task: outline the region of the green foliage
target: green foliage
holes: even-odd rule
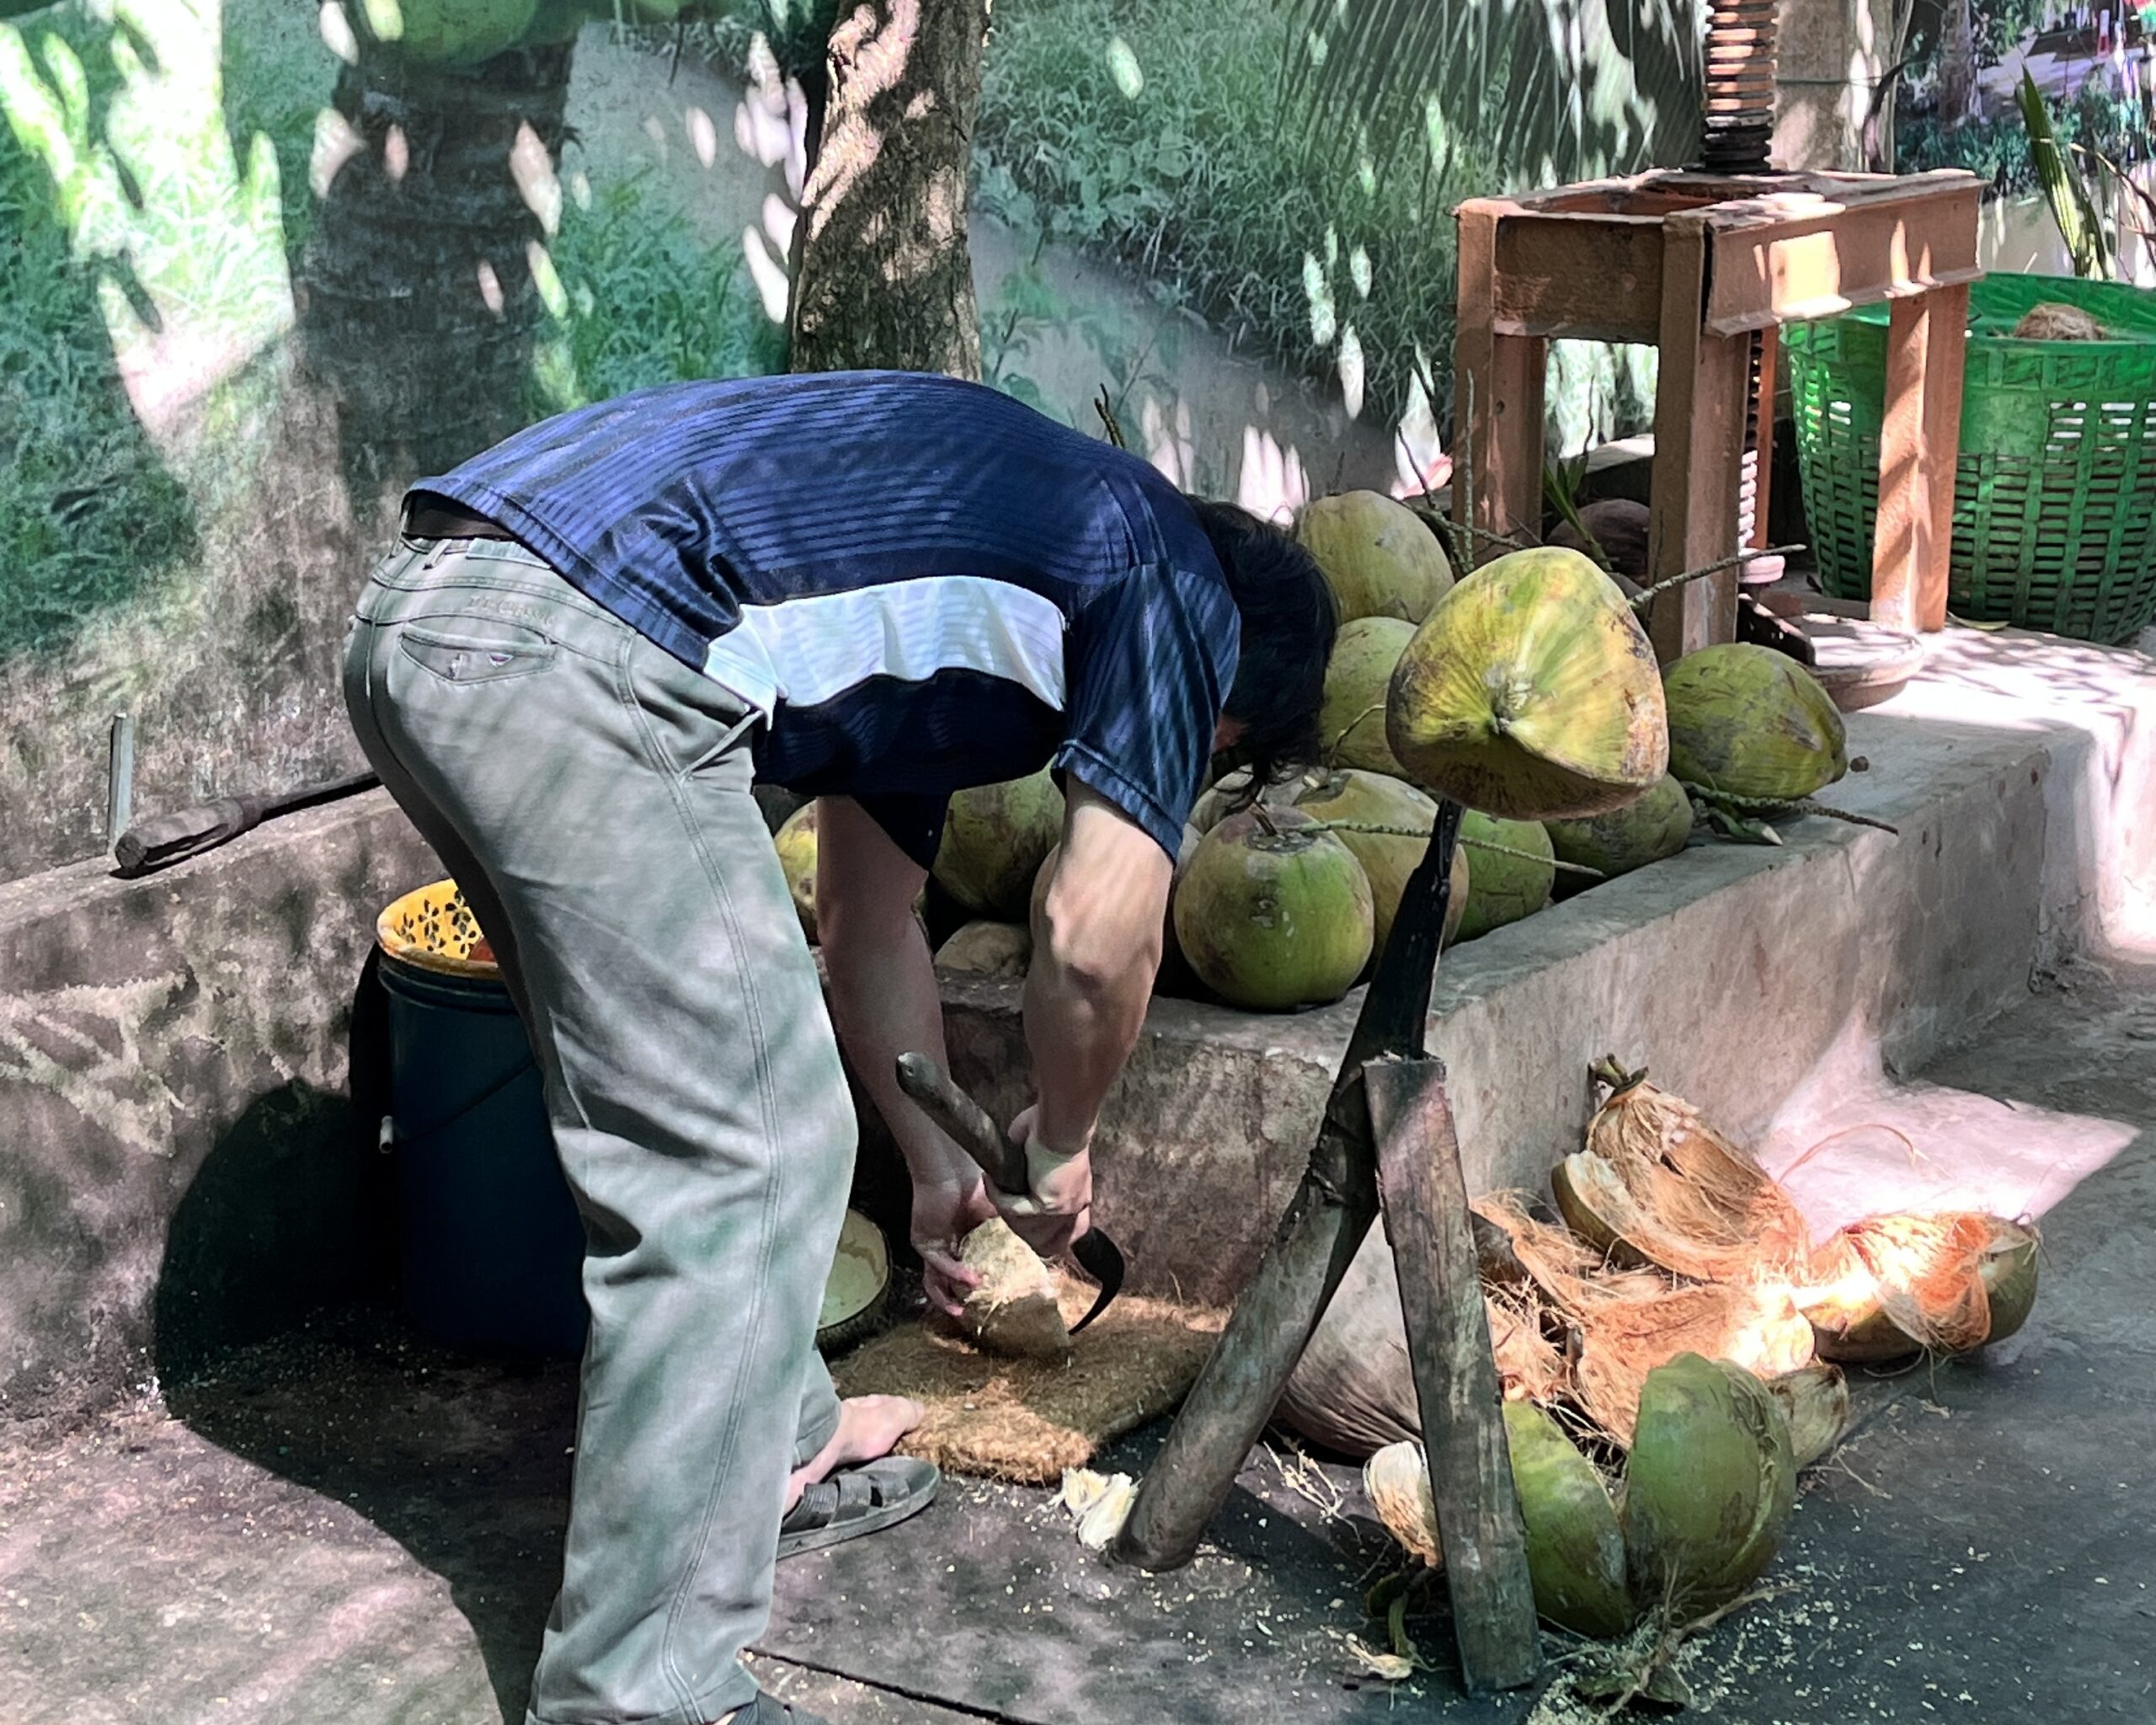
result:
[[[980,314],[983,380],[1051,416],[1091,429],[1121,416],[1134,391],[1142,385],[1169,395],[1181,351],[1176,323],[1159,318],[1134,318],[1092,301],[1081,305],[1065,297],[1045,277],[1038,244],[1025,266],[1007,273]],[[1097,362],[1102,378],[1099,399],[1080,412],[1049,398],[1033,372],[1043,361],[1049,344],[1059,337],[1082,343]]]
[[[595,195],[589,209],[568,203],[552,255],[559,287],[547,295],[552,318],[534,366],[535,414],[549,413],[674,381],[759,375],[784,369],[785,332],[766,315],[735,248],[703,245],[682,216],[650,198],[641,179],[613,184]]]
[[[2078,277],[2107,280],[2111,274],[2112,257],[2109,235],[2074,158],[2056,137],[2043,98],[2031,75],[2025,69],[2017,97],[2036,174],[2058,227]]]
[[[1304,152],[1283,134],[1278,116],[1279,70],[1291,35],[1285,0],[1000,0],[985,58],[975,158],[980,204],[1017,227],[1111,254],[1146,276],[1166,304],[1191,310],[1299,367],[1358,370],[1369,409],[1390,416],[1406,403],[1417,343],[1429,353],[1449,351],[1454,274],[1452,205],[1470,168],[1456,158],[1453,175],[1377,175],[1375,147],[1340,163]]]

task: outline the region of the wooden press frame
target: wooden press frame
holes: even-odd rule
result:
[[[1806,173],[1735,177],[1666,170],[1509,197],[1473,199],[1460,206],[1455,441],[1473,468],[1473,496],[1455,487],[1454,513],[1486,533],[1539,542],[1543,509],[1545,371],[1548,342],[1562,337],[1658,346],[1650,572],[1657,579],[1734,557],[1737,546],[1739,497],[1754,333],[1763,339],[1756,536],[1764,536],[1765,478],[1771,455],[1773,380],[1780,326],[1883,301],[1892,302],[1871,611],[1874,620],[1913,632],[1944,627],[1969,283],[1976,278],[1979,179],[1956,169],[1908,176]],[[1653,605],[1649,630],[1663,661],[1734,636],[1738,571],[1734,566],[1662,595]]]

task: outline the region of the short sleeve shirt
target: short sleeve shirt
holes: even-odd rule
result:
[[[756,744],[759,777],[803,793],[856,796],[918,862],[932,860],[950,793],[1054,766],[1114,804],[1174,856],[1238,660],[1238,618],[1221,569],[1187,499],[1145,462],[981,386],[918,373],[825,373],[664,386],[547,419],[416,489],[498,521],[593,600],[675,656],[708,675],[762,716]]]

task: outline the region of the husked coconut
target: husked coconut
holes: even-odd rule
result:
[[[1412,623],[1421,622],[1454,581],[1449,561],[1433,532],[1411,510],[1394,499],[1374,491],[1359,490],[1312,500],[1299,511],[1295,529],[1297,537],[1319,563],[1334,595],[1338,620],[1342,625],[1369,617],[1396,617]]]
[[[982,1279],[964,1298],[962,1322],[967,1332],[985,1351],[1021,1358],[1057,1359],[1069,1353],[1072,1341],[1058,1303],[1055,1283],[1044,1262],[999,1217],[974,1228],[961,1243],[960,1261]]]
[[[1387,741],[1411,778],[1434,795],[1499,818],[1533,821],[1590,816],[1625,804],[1659,780],[1669,763],[1662,682],[1653,649],[1623,592],[1583,554],[1563,548],[1540,547],[1500,557],[1459,582],[1437,605],[1401,657],[1387,696]]]

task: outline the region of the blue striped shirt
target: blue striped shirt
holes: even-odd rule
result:
[[[918,862],[932,858],[950,793],[1056,765],[1118,806],[1174,855],[1238,659],[1238,616],[1209,541],[1182,494],[1142,460],[1063,426],[990,388],[928,374],[819,373],[660,387],[550,419],[416,489],[498,522],[608,611],[740,697],[764,717],[756,746],[759,776],[804,793],[856,795]]]

